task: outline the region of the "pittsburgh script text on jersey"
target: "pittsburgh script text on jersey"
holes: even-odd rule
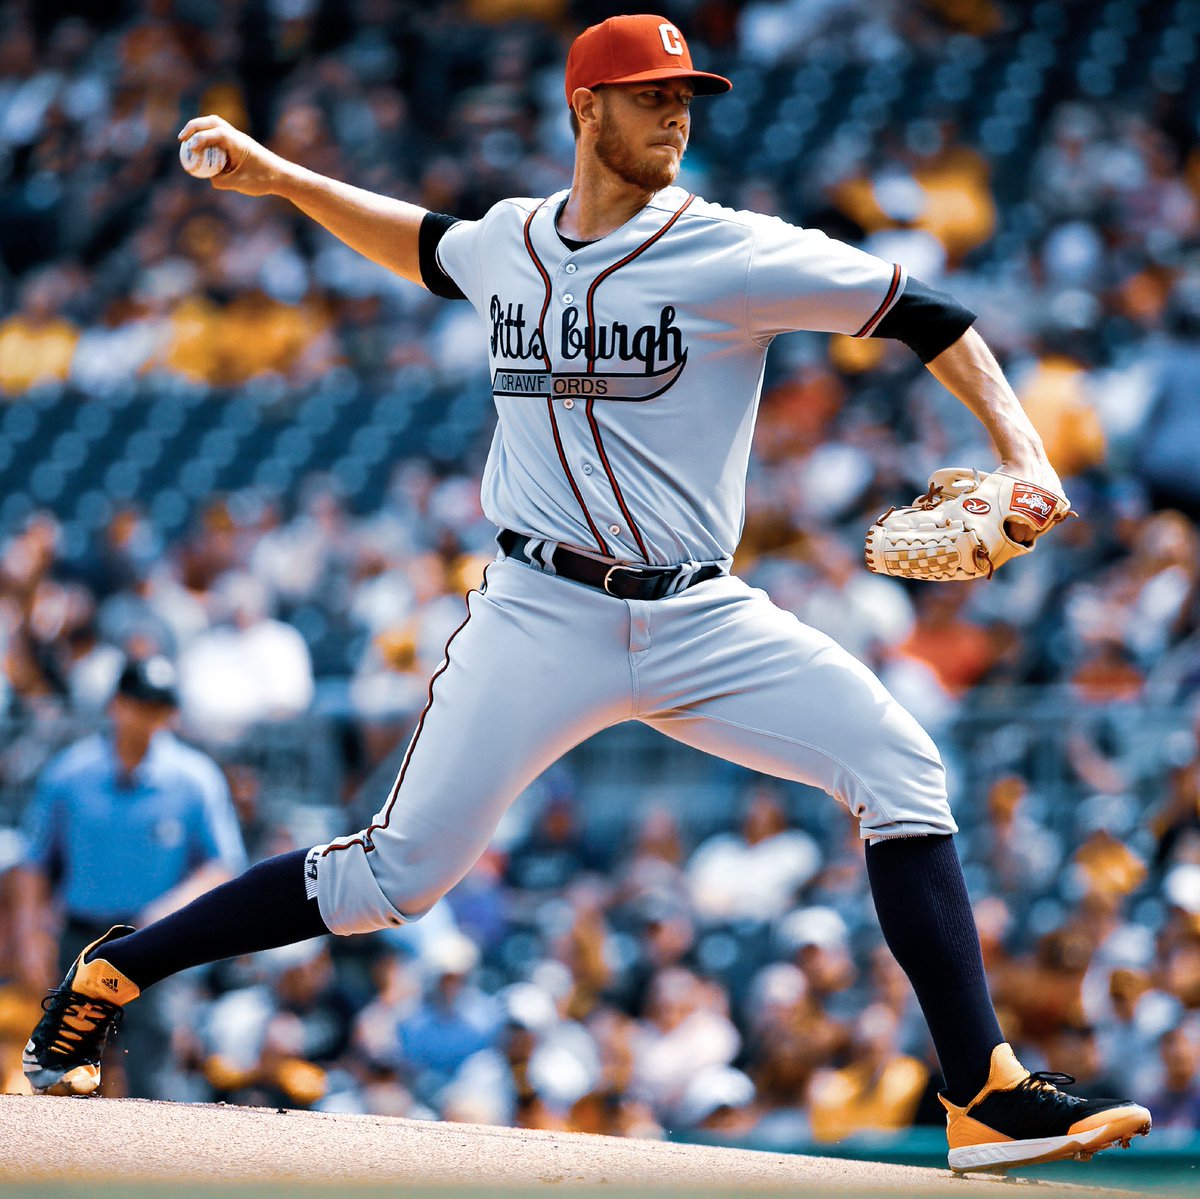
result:
[[[665,304],[659,311],[657,323],[648,323],[633,329],[619,321],[594,325],[582,320],[580,310],[574,306],[565,307],[560,316],[559,351],[564,360],[571,361],[584,357],[591,363],[611,360],[640,363],[647,374],[653,373],[655,365],[676,363],[684,357],[682,331],[675,325],[676,307]],[[491,333],[491,351],[494,356],[517,361],[545,361],[546,345],[541,328],[526,319],[523,303],[504,303],[494,293],[490,301]]]

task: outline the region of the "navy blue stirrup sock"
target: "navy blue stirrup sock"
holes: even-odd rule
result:
[[[237,877],[198,897],[186,906],[132,934],[105,944],[102,956],[143,990],[172,974],[194,966],[303,941],[330,932],[321,917],[316,900],[307,897],[304,863],[309,850],[297,850],[263,861]]]
[[[1004,1040],[991,1002],[976,926],[956,848],[950,835],[887,839],[866,847],[866,864],[873,897],[885,941],[912,984],[930,1031],[944,1075],[948,1099],[960,1106],[972,1100],[988,1080],[992,1049]]]

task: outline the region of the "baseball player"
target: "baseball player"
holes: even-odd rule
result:
[[[483,508],[498,528],[499,551],[449,643],[393,787],[370,826],[353,835],[266,861],[172,916],[137,931],[120,925],[87,947],[51,998],[26,1050],[26,1070],[35,1090],[87,1094],[97,1086],[102,1047],[123,1006],[170,972],[326,933],[350,935],[418,919],[472,867],[511,800],[563,752],[605,727],[631,719],[756,771],[820,786],[859,818],[870,883],[885,938],[919,996],[943,1070],[952,1168],[1008,1166],[1090,1153],[1149,1130],[1150,1113],[1129,1101],[1084,1101],[1057,1088],[1070,1076],[1027,1072],[1004,1041],[989,998],[978,940],[955,847],[942,763],[930,738],[861,662],[729,573],[743,518],[744,482],[766,353],[775,335],[800,329],[902,339],[987,428],[1005,471],[1058,496],[1062,490],[1038,438],[963,306],[906,276],[905,269],[781,220],[713,205],[674,185],[690,132],[692,98],[729,91],[729,80],[694,69],[682,32],[658,15],[617,16],[581,33],[568,54],[565,91],[578,144],[571,189],[542,199],[508,198],[473,223],[351,187],[279,158],[215,115],[190,120],[179,136],[228,156],[215,188],[284,197],[365,256],[442,297],[468,300],[485,321],[498,423],[482,482]]]

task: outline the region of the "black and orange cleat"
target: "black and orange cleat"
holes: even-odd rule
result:
[[[90,1095],[98,1089],[101,1077],[100,1060],[109,1037],[121,1020],[124,1005],[138,997],[140,989],[118,970],[102,958],[86,959],[101,945],[135,931],[131,926],[119,925],[82,950],[60,986],[50,992],[42,1002],[44,1014],[31,1034],[23,1055],[23,1070],[35,1094]]]
[[[1086,1100],[1057,1089],[1075,1081],[1071,1075],[1046,1072],[1030,1073],[1019,1062],[1007,1043],[993,1049],[988,1083],[971,1102],[961,1108],[938,1096],[948,1113],[947,1130],[950,1169],[961,1172],[976,1170],[1001,1171],[1020,1166],[1066,1159],[1088,1160],[1098,1151],[1119,1144],[1127,1148],[1133,1137],[1151,1132],[1151,1113],[1144,1107],[1130,1101],[1104,1099]]]

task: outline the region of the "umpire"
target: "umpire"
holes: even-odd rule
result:
[[[109,729],[80,740],[55,757],[43,770],[23,823],[27,856],[14,877],[19,945],[46,944],[38,932],[52,901],[64,912],[57,971],[66,970],[82,948],[116,924],[142,925],[162,917],[246,868],[245,852],[225,777],[211,758],[178,740],[171,731],[178,707],[176,672],[167,658],[158,656],[127,661],[108,707]],[[132,1097],[160,1097],[159,1073],[169,1058],[171,1032],[164,1001],[153,992],[147,1009],[129,1011],[118,1036],[117,1047],[127,1049],[125,1092]],[[32,954],[19,966],[27,984],[36,988],[52,964]]]

